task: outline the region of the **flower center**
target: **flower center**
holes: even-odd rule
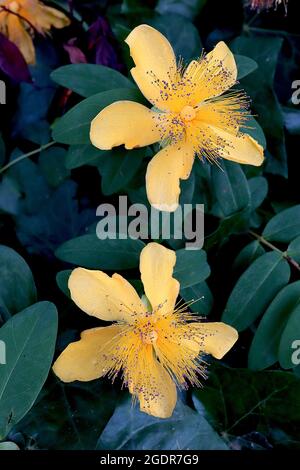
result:
[[[149,344],[153,344],[157,341],[158,337],[158,333],[154,330],[151,330],[153,331],[148,332],[143,335],[143,339],[144,343]]]
[[[18,2],[17,1],[13,1],[9,4],[9,8],[12,12],[16,13],[20,10],[20,6]]]
[[[185,121],[189,121],[193,120],[196,116],[196,111],[193,107],[188,105],[189,106],[184,106],[184,107],[181,111],[180,115],[183,120]]]

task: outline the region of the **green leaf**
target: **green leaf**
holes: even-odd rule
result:
[[[102,433],[97,445],[97,450],[139,450],[143,449],[156,450],[227,450],[226,444],[207,422],[205,418],[183,404],[179,400],[171,418],[162,420],[148,415],[139,411],[137,406],[133,407],[130,398],[120,403],[115,412]]]
[[[137,267],[139,264],[140,251],[144,248],[145,244],[139,240],[126,239],[118,240],[110,239],[102,240],[98,239],[96,235],[83,235],[83,236],[69,240],[59,247],[56,251],[56,256],[63,261],[79,266],[91,269],[114,270],[123,270]]]
[[[230,162],[224,160],[220,163],[221,169],[216,165],[212,167],[211,172],[212,181],[211,182],[216,198],[223,214],[226,217],[230,216],[249,206],[250,202],[250,192],[245,174],[238,163]]]
[[[243,55],[235,54],[234,56],[238,71],[238,75],[237,79],[239,80],[245,77],[250,74],[258,68],[258,66],[257,62],[249,57],[247,57]]]
[[[242,275],[235,286],[229,298],[225,309],[222,316],[222,321],[235,327],[238,331],[242,331],[246,329],[255,322],[255,321],[263,312],[279,291],[282,288],[288,283],[290,276],[290,269],[287,261],[282,258],[281,254],[275,252],[271,252],[263,255],[254,261],[252,264]]]
[[[300,434],[299,430],[300,410],[300,380],[293,373],[278,371],[267,371],[255,372],[245,369],[232,369],[215,363],[210,369],[209,378],[206,382],[204,387],[194,392],[196,398],[195,405],[198,409],[198,402],[204,405],[208,419],[219,431],[232,438],[236,436],[246,436],[250,433],[252,434],[262,433],[262,443],[266,440],[273,441],[273,430],[278,429],[290,434],[289,447],[299,440]],[[236,450],[241,447],[233,445]],[[233,444],[239,444],[234,439]],[[258,442],[253,435],[254,442]]]
[[[264,132],[262,128],[255,118],[253,116],[249,116],[245,126],[240,129],[242,133],[243,132],[249,135],[257,141],[263,148],[264,149],[266,149],[267,145],[266,138]]]
[[[267,196],[268,190],[268,184],[267,179],[261,176],[257,176],[250,179],[248,181],[251,197],[251,208],[254,210],[260,207],[263,202]]]
[[[116,398],[116,392],[110,385],[98,380],[87,383],[79,382],[65,384],[52,376],[47,382],[40,395],[38,400],[32,409],[18,425],[17,430],[34,438],[36,445],[39,449],[58,450],[94,450],[99,436],[114,410]]]
[[[106,158],[110,158],[111,152],[109,151],[102,151],[90,144],[84,145],[72,145],[70,146],[65,159],[65,164],[66,168],[70,170],[80,167],[84,165],[99,165],[101,161],[105,160]]]
[[[297,302],[293,311],[290,315],[288,319],[287,323],[282,334],[279,346],[279,361],[282,368],[287,369],[292,368],[299,364],[299,353],[297,356],[297,362],[295,362],[293,353],[300,349],[300,306]],[[298,288],[298,296],[299,294],[299,286]],[[299,297],[298,300],[299,303]]]
[[[192,22],[182,16],[170,13],[163,15],[158,15],[154,19],[149,21],[149,24],[160,31],[164,35],[165,35],[171,44],[176,54],[177,58],[182,58],[187,61],[193,58],[199,58],[202,50],[202,43],[197,29]],[[188,43],[189,47],[186,47]]]
[[[202,316],[207,316],[211,312],[213,305],[213,297],[211,291],[205,281],[200,283],[186,288],[181,289],[180,292],[181,297],[188,303],[193,302],[189,305],[188,309],[195,313],[197,313]]]
[[[111,68],[102,65],[90,64],[70,64],[58,68],[51,73],[50,78],[60,85],[73,91],[84,97],[89,97],[98,93],[120,88],[136,88],[133,82],[119,72]]]
[[[284,122],[281,108],[273,88],[273,83],[279,56],[283,41],[281,37],[269,35],[255,35],[250,38],[245,35],[239,37],[234,40],[231,45],[232,51],[236,54],[241,54],[250,57],[257,62],[258,67],[253,73],[242,80],[242,86],[251,98],[252,104],[251,108],[254,113],[259,116],[259,121],[262,126],[268,141],[268,149],[270,153],[266,161],[266,168],[268,172],[288,177],[287,160],[287,155],[285,143]],[[259,82],[260,86],[256,86]]]
[[[199,14],[207,2],[207,0],[159,0],[157,4],[156,9],[162,15],[172,13],[176,14],[181,15],[189,19],[193,19],[197,15]]]
[[[71,274],[72,270],[65,270],[57,273],[56,277],[56,281],[58,286],[63,293],[68,297],[70,297],[70,292],[68,286],[68,281]]]
[[[22,310],[35,302],[37,296],[36,289],[33,277],[29,267],[22,257],[12,249],[6,246],[0,245],[0,315],[6,318]]]
[[[299,236],[290,243],[287,250],[287,254],[297,262],[300,263],[300,236]]]
[[[233,267],[235,269],[239,269],[244,270],[249,266],[258,258],[265,253],[265,251],[261,244],[260,245],[259,241],[255,240],[244,247],[236,258],[234,262]]]
[[[65,163],[66,154],[67,154],[66,150],[60,147],[52,147],[40,153],[39,164],[41,171],[47,182],[50,186],[56,188],[67,179],[70,173],[66,168]]]
[[[0,444],[0,451],[5,450],[20,450],[18,446],[13,442],[3,442],[1,443]]]
[[[34,403],[47,377],[53,357],[57,332],[57,312],[55,306],[49,302],[39,302],[12,317],[0,330],[0,339],[6,346],[6,365],[1,365],[0,388],[0,439],[4,438],[13,426],[27,413]]]
[[[205,250],[191,250],[181,249],[176,252],[176,258],[177,256],[176,264],[174,270],[173,276],[179,281],[181,289],[193,286],[200,283],[209,277],[210,273],[210,268],[207,262],[207,256]]]
[[[264,230],[262,236],[268,240],[277,242],[288,243],[300,235],[300,205],[296,205],[296,206],[286,209],[276,215],[269,221]]]
[[[58,142],[68,144],[89,144],[90,140],[89,135],[91,122],[101,110],[116,101],[125,100],[140,102],[145,102],[140,92],[134,89],[123,88],[99,93],[84,100],[69,111],[54,124],[53,129],[53,139]]]
[[[300,304],[300,281],[291,284],[283,288],[274,299],[266,311],[257,329],[250,348],[248,362],[250,368],[256,370],[261,370],[270,367],[278,361],[278,355],[280,339],[284,329],[295,308]],[[291,356],[291,350],[289,346],[289,352]]]
[[[105,161],[102,161],[98,168],[102,178],[102,191],[104,195],[109,195],[120,192],[123,189],[130,183],[137,173],[142,164],[146,151],[145,149],[139,149],[128,151],[122,148],[119,148],[107,153]]]
[[[0,211],[14,215],[18,214],[19,206],[19,201],[21,197],[21,193],[13,180],[9,177],[5,175],[0,183]]]

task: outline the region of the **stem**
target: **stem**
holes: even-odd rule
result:
[[[14,165],[27,158],[41,152],[42,151],[52,146],[57,142],[54,141],[52,141],[48,143],[44,145],[43,145],[36,149],[28,153],[24,154],[10,162],[4,166],[0,169],[0,174],[4,172],[8,169]]]
[[[292,266],[300,272],[300,265],[291,257],[285,252],[284,252],[274,245],[266,240],[265,238],[256,233],[252,231],[248,232],[254,237],[262,244],[266,246],[272,250],[277,252],[281,254],[283,258],[287,260]]]

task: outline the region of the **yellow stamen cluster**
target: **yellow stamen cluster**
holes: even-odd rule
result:
[[[174,111],[154,113],[155,128],[159,130],[161,146],[183,144],[188,141],[199,158],[214,162],[219,158],[220,150],[228,147],[228,142],[215,134],[213,127],[219,128],[236,136],[249,118],[249,100],[243,91],[230,91],[215,98],[207,99],[205,98],[212,88],[215,90],[223,80],[227,80],[230,73],[222,63],[215,64],[210,62],[206,55],[202,55],[198,61],[193,61],[185,70],[180,65],[175,74],[171,69],[168,74],[168,81],[156,79],[152,72],[148,72],[153,78],[153,82],[159,89],[159,96],[158,101],[152,103],[159,108],[159,99],[164,102],[168,101]],[[196,86],[204,96],[195,92]]]
[[[201,339],[198,328],[200,323],[196,321],[195,316],[186,312],[186,304],[169,313],[162,313],[159,308],[145,314],[132,313],[133,319],[132,324],[122,324],[121,333],[113,338],[109,344],[105,344],[105,358],[108,362],[105,372],[113,381],[122,370],[123,381],[133,395],[137,395],[146,390],[151,390],[151,379],[153,375],[151,368],[154,359],[158,360],[180,388],[187,388],[188,384],[200,386],[199,377],[205,377],[205,362],[198,356],[199,352]]]

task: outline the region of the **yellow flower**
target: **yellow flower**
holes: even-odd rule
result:
[[[237,340],[238,335],[235,329],[222,323],[200,323],[195,316],[186,312],[185,305],[179,303],[175,306],[179,291],[179,282],[172,277],[176,256],[174,252],[156,243],[150,243],[142,251],[140,259],[140,270],[147,301],[141,300],[135,290],[122,276],[115,274],[111,277],[100,271],[94,271],[78,268],[73,271],[68,282],[72,299],[85,312],[102,320],[116,322],[109,326],[91,329],[83,332],[79,341],[70,344],[57,359],[53,367],[55,373],[64,383],[77,380],[88,381],[108,375],[113,381],[122,370],[123,381],[133,396],[139,400],[141,410],[151,415],[162,418],[171,417],[177,398],[176,385],[180,388],[186,388],[187,384],[199,385],[199,376],[205,377],[204,363],[201,358],[201,353],[210,354],[219,359],[223,357]]]
[[[20,50],[28,64],[35,64],[35,52],[32,37],[34,31],[44,34],[50,30],[53,25],[56,28],[62,28],[69,25],[70,21],[65,14],[58,10],[44,5],[39,0],[0,0],[0,31],[8,37],[11,41],[15,43]]]
[[[124,144],[127,149],[146,146],[160,141],[163,148],[154,156],[147,169],[146,186],[149,202],[159,210],[173,211],[177,209],[180,190],[180,179],[187,179],[191,171],[195,154],[212,162],[220,157],[244,164],[261,165],[263,161],[263,148],[250,136],[239,131],[247,120],[248,103],[244,93],[237,91],[227,92],[237,82],[237,68],[233,55],[224,42],[219,42],[212,52],[193,61],[185,68],[177,65],[174,51],[165,37],[158,31],[147,25],[140,25],[131,32],[126,40],[135,64],[131,71],[133,77],[141,91],[155,108],[151,110],[140,104],[129,101],[118,101],[103,109],[92,122],[90,136],[93,145],[103,150]]]

